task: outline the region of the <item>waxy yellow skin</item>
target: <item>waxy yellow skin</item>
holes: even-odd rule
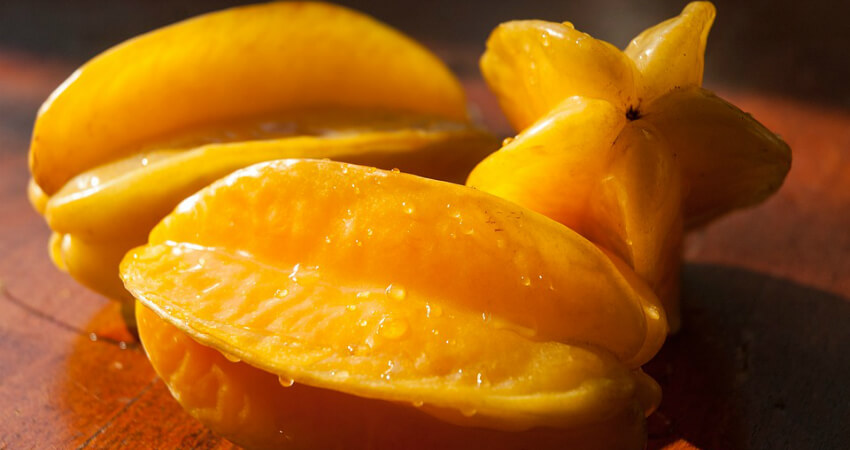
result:
[[[654,289],[666,307],[673,331],[679,327],[678,284],[682,235],[685,230],[702,225],[728,211],[761,202],[778,189],[790,168],[791,154],[787,145],[753,118],[701,88],[704,48],[716,12],[709,2],[693,2],[678,16],[644,31],[623,51],[577,30],[571,24],[521,20],[500,25],[491,36],[481,62],[482,72],[513,126],[522,133],[476,167],[466,184],[524,205],[564,223],[627,261]]]
[[[132,154],[144,145],[204,124],[226,124],[231,121],[287,111],[296,111],[318,107],[366,108],[423,114],[463,122],[466,118],[466,107],[462,87],[441,62],[419,44],[374,19],[346,8],[320,3],[273,3],[231,9],[201,16],[142,35],[109,50],[85,64],[58,88],[44,104],[34,127],[30,158],[34,180],[50,196],[73,177],[96,166]]]
[[[657,298],[628,266],[557,222],[499,198],[466,187],[393,172],[329,161],[287,160],[264,163],[234,172],[184,201],[152,231],[148,244],[129,253],[120,266],[125,285],[144,306],[201,344],[284,380],[321,389],[307,390],[322,399],[322,389],[335,391],[343,404],[349,396],[398,402],[454,425],[520,431],[541,427],[562,431],[564,439],[597,429],[616,417],[633,417],[632,410],[652,411],[659,400],[657,385],[635,369],[657,353],[666,335],[666,320]],[[194,390],[157,362],[161,344],[146,337],[164,327],[156,321],[139,321],[139,332],[152,361],[178,398]],[[223,405],[219,416],[196,415],[217,430],[231,425],[232,406]],[[278,406],[290,416],[300,408],[312,411],[311,400]],[[223,384],[242,384],[247,376],[235,376]],[[188,359],[195,347],[180,348]]]
[[[55,262],[83,284],[111,298],[131,301],[117,274],[117,263],[126,251],[145,242],[150,229],[184,198],[231,171],[262,161],[290,157],[332,158],[461,182],[476,162],[498,146],[492,136],[468,124],[463,90],[457,80],[436,57],[408,37],[358,12],[322,3],[272,3],[207,14],[134,38],[101,54],[77,70],[42,106],[34,127],[30,158],[33,179],[29,189],[31,201],[46,219],[54,234],[51,254]]]

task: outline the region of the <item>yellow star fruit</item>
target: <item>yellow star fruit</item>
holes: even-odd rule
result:
[[[459,181],[463,179],[478,160],[498,146],[490,136],[469,124],[462,87],[441,61],[416,42],[369,17],[342,7],[319,3],[272,3],[207,14],[154,31],[120,44],[89,61],[68,78],[45,102],[36,119],[30,151],[31,172],[30,197],[53,231],[51,257],[77,280],[110,298],[131,300],[118,278],[117,263],[126,251],[145,242],[149,230],[182,199],[230,171],[261,161],[290,157],[331,158]]]
[[[287,435],[294,448],[415,448],[421,430],[431,430],[423,448],[459,448],[491,441],[495,448],[516,447],[518,441],[536,448],[643,448],[642,420],[660,401],[659,386],[637,369],[658,351],[666,335],[666,320],[657,298],[628,266],[559,223],[510,202],[461,185],[332,161],[285,160],[263,163],[234,172],[185,200],[152,230],[148,244],[128,252],[120,267],[125,284],[138,300],[139,334],[155,368],[185,409],[214,430],[246,446],[270,447]]]
[[[759,203],[778,189],[790,167],[791,155],[789,146],[747,114],[702,88],[704,46],[716,11],[709,2],[690,3],[680,15],[644,31],[622,51],[575,29],[573,25],[536,21],[513,21],[501,25],[491,34],[481,64],[483,74],[513,126],[522,132],[478,165],[468,177],[468,185],[504,197],[560,221],[624,259],[644,278],[662,299],[674,330],[679,326],[678,297],[678,274],[683,231],[704,224],[730,210]]]

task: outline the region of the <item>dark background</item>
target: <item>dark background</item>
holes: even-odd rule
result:
[[[756,0],[752,1],[717,0],[718,16],[711,34],[707,51],[706,84],[710,87],[766,93],[848,108],[850,104],[850,58],[846,55],[850,40],[850,2],[841,0],[787,1]],[[578,28],[622,48],[642,29],[677,14],[687,2],[680,0],[636,1],[630,0],[454,1],[450,0],[412,1],[346,0],[340,2],[372,15],[423,41],[447,59],[452,67],[463,76],[478,76],[476,63],[489,31],[499,23],[510,19],[535,18],[556,21],[570,20]],[[111,46],[135,35],[200,13],[249,2],[219,0],[127,1],[81,0],[74,1],[24,0],[1,0],[0,5],[0,51],[22,52],[60,61],[75,66]]]

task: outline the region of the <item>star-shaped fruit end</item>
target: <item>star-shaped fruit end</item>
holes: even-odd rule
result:
[[[534,209],[572,228],[629,263],[650,284],[667,308],[672,330],[678,329],[678,274],[683,231],[703,225],[729,211],[762,202],[780,187],[791,165],[791,150],[781,139],[750,116],[702,87],[705,46],[716,11],[710,2],[692,2],[677,16],[644,31],[623,51],[576,29],[569,22],[515,21],[502,24],[492,33],[481,61],[482,73],[512,125],[520,134],[478,165],[468,179],[468,184]]]

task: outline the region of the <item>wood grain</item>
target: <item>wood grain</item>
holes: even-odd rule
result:
[[[688,238],[684,272],[684,328],[646,368],[663,386],[665,398],[658,413],[650,418],[650,448],[850,448],[850,275],[850,113],[795,101],[731,91],[725,95],[784,136],[794,150],[793,168],[781,193],[757,208],[735,213]],[[117,306],[77,285],[49,263],[46,250],[48,231],[41,218],[30,209],[25,197],[27,140],[36,107],[71,69],[22,55],[0,54],[0,277],[0,448],[232,448],[185,414],[151,370],[140,347],[121,326]],[[490,128],[506,133],[507,126],[480,80],[465,83],[483,120]]]

